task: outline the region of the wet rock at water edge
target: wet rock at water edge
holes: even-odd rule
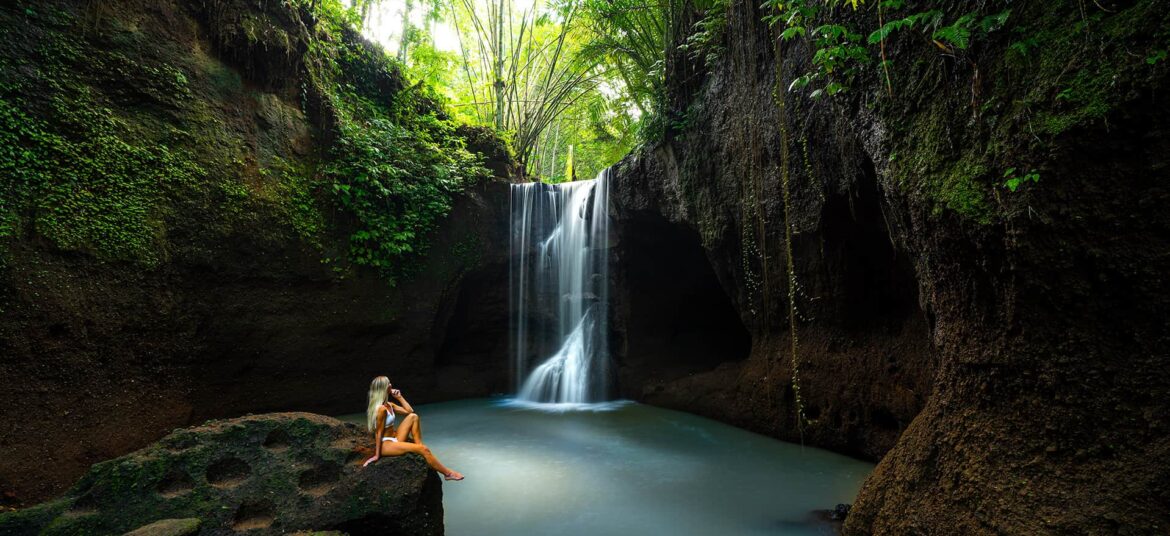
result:
[[[828,512],[828,516],[829,520],[834,521],[843,522],[847,517],[851,508],[851,504],[837,504],[836,507]]]
[[[438,477],[417,454],[384,459],[366,468],[360,466],[371,441],[362,428],[323,416],[305,413],[285,413],[249,416],[176,431],[148,447],[117,459],[96,464],[64,497],[34,507],[0,515],[0,534],[132,534],[139,536],[247,533],[253,535],[288,534],[293,532],[340,530],[352,535],[383,533],[434,536],[443,534],[442,487]]]

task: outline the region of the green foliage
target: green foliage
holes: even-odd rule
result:
[[[634,117],[641,139],[653,139],[660,136],[668,119],[665,112],[665,55],[668,48],[682,38],[679,34],[694,29],[686,27],[685,16],[687,4],[680,0],[669,0],[648,4],[641,0],[584,0],[581,5],[583,23],[588,29],[588,41],[582,53],[602,58],[607,71],[607,83],[621,91],[619,100],[628,108],[635,108],[638,116]],[[697,47],[700,43],[718,45],[719,26],[713,18],[706,25],[710,31],[692,44]],[[706,55],[696,48],[695,55]]]
[[[0,10],[0,21],[37,38],[13,38],[0,45],[0,238],[39,237],[61,249],[87,253],[104,260],[129,261],[152,267],[168,258],[170,226],[184,229],[179,235],[213,242],[216,236],[247,232],[262,242],[297,238],[326,251],[328,232],[337,227],[346,230],[346,258],[339,263],[373,266],[392,278],[408,272],[416,256],[426,249],[427,233],[450,208],[452,194],[485,173],[455,130],[442,98],[425,86],[406,88],[397,64],[379,49],[355,39],[359,13],[338,0],[293,0],[273,8],[218,4],[206,8],[227,11],[221,24],[252,42],[272,43],[285,50],[309,49],[302,59],[310,76],[301,84],[302,111],[318,115],[332,145],[322,153],[302,154],[295,147],[308,133],[293,103],[241,83],[252,73],[246,65],[238,72],[211,58],[190,59],[188,50],[142,49],[132,35],[111,46],[101,30],[81,31],[82,21],[69,9],[40,5],[26,10]],[[285,32],[270,16],[278,9],[311,10],[316,23],[307,33]],[[248,129],[252,117],[216,106],[220,99],[251,103],[264,121],[260,136]],[[328,222],[322,208],[337,206]],[[30,24],[17,26],[14,17]]]
[[[169,191],[195,182],[204,172],[186,151],[142,137],[108,107],[80,77],[75,66],[83,61],[105,76],[135,79],[137,91],[161,103],[171,103],[186,96],[186,77],[172,68],[139,64],[115,52],[99,52],[86,56],[81,40],[65,32],[49,33],[37,51],[41,57],[36,64],[17,59],[18,67],[1,60],[0,91],[0,239],[22,233],[41,235],[62,249],[89,252],[101,259],[130,261],[152,266],[161,261],[160,237],[162,233],[163,199]],[[71,19],[61,11],[42,15],[29,9],[30,16],[46,16],[65,24]]]
[[[1021,175],[1017,173],[1017,168],[1008,168],[1003,175],[1004,181],[1003,186],[1007,188],[1012,192],[1016,192],[1020,186],[1028,182],[1036,183],[1040,180],[1040,176],[1035,169]]]
[[[451,209],[452,195],[487,175],[477,156],[467,151],[465,140],[456,134],[457,123],[446,114],[444,99],[425,83],[405,88],[399,64],[379,48],[347,40],[319,39],[309,51],[313,77],[335,115],[335,139],[320,170],[332,199],[353,218],[354,229],[349,237],[348,260],[354,264],[373,267],[392,281],[411,273],[428,246],[427,234]],[[329,11],[319,12],[330,32],[337,34],[353,29],[351,11],[336,11],[336,6]]]
[[[94,106],[87,101],[54,101],[54,112],[60,124],[73,131],[73,135],[64,135],[44,122],[26,115],[9,101],[0,99],[0,174],[5,182],[4,223],[0,225],[0,236],[13,234],[17,211],[31,211],[31,222],[37,233],[51,240],[63,249],[90,251],[103,258],[136,261],[151,265],[159,261],[156,240],[160,230],[158,202],[164,189],[177,183],[193,181],[202,170],[186,157],[172,152],[165,146],[148,147],[128,142],[129,136],[112,117],[110,110]]]
[[[897,18],[889,21],[869,35],[867,42],[872,45],[878,44],[885,39],[889,38],[893,33],[903,30],[910,30],[916,27],[929,27],[936,26],[942,18],[942,12],[938,10],[930,10],[909,15],[903,18]]]
[[[287,221],[301,238],[314,245],[321,246],[320,239],[327,229],[316,194],[315,168],[307,163],[292,161],[276,156],[269,165],[259,170],[260,175],[275,186],[268,199],[278,206]],[[244,190],[238,194],[244,197],[252,197],[257,194]]]
[[[551,127],[541,145],[545,152],[538,154],[532,167],[548,182],[561,182],[572,179],[564,175],[569,146],[573,146],[574,174],[576,179],[589,179],[627,154],[636,142],[639,127],[636,120],[622,109],[623,101],[608,99],[597,90],[584,96],[568,109]]]
[[[935,42],[961,50],[969,49],[971,37],[975,32],[984,35],[1002,28],[1010,15],[1010,9],[979,18],[976,13],[967,13],[960,16],[951,24],[937,28],[931,36]]]
[[[682,45],[679,46],[680,50],[686,51],[692,59],[703,62],[708,68],[712,67],[725,49],[724,42],[727,23],[726,16],[727,0],[716,0],[711,2]]]
[[[377,102],[351,85],[340,84],[329,95],[337,114],[337,139],[322,170],[337,203],[355,217],[358,226],[350,236],[349,259],[356,264],[375,267],[392,280],[409,273],[408,259],[426,251],[426,235],[451,208],[451,196],[470,183],[487,175],[475,156],[466,150],[464,140],[455,134],[456,123],[446,118],[434,104],[439,97],[423,86],[400,91],[390,105]],[[382,58],[389,66],[390,58]]]
[[[836,14],[833,7],[847,3],[856,11],[860,4],[852,0],[831,1],[824,3],[814,0],[766,0],[762,6],[765,12],[762,20],[777,28],[779,38],[785,42],[801,38],[809,40],[813,51],[811,70],[795,79],[789,86],[789,92],[808,87],[812,98],[846,92],[855,77],[876,63],[888,74],[889,64],[884,45],[886,40],[899,33],[917,30],[937,47],[950,54],[970,48],[973,38],[986,35],[1003,28],[1010,15],[1010,9],[982,16],[977,12],[963,13],[944,25],[945,13],[941,8],[906,13],[906,0],[881,0],[875,4],[875,17],[879,25],[862,40],[856,16]],[[894,94],[891,83],[889,93]]]

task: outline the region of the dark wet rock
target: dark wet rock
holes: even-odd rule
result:
[[[891,41],[893,99],[878,68],[852,82],[839,98],[812,100],[806,91],[784,90],[813,64],[808,40],[779,40],[776,28],[761,22],[760,3],[738,0],[727,4],[725,49],[704,69],[681,53],[667,61],[669,104],[688,124],[619,166],[612,193],[622,238],[615,272],[638,281],[615,307],[629,320],[616,340],[627,397],[701,413],[765,433],[882,460],[863,486],[844,525],[845,534],[1163,534],[1170,525],[1170,381],[1170,339],[1169,182],[1170,110],[1163,99],[1170,71],[1150,68],[1133,50],[1170,27],[1170,19],[1155,1],[1112,2],[1093,9],[1094,35],[1109,36],[1091,46],[1071,38],[1086,14],[1075,2],[1012,3],[1012,26],[1056,38],[1024,63],[1016,61],[1007,32],[983,41],[968,62],[950,60],[906,35]],[[705,262],[734,314],[719,317],[750,332],[751,352],[692,353],[682,337],[699,317],[672,278],[683,267]],[[689,242],[701,256],[639,254],[637,239],[660,229]],[[1006,189],[1003,174],[1025,160],[1044,177],[1034,188]],[[872,27],[874,11],[823,10],[820,14],[855,28]],[[1093,94],[1090,116],[1056,96],[1070,87]],[[950,21],[970,11],[969,2],[937,3]],[[662,322],[651,339],[634,329],[647,317]],[[1030,130],[1037,117],[1053,118],[1044,132]],[[637,301],[647,287],[665,299]]]
[[[368,435],[358,426],[327,417],[305,413],[277,413],[211,422],[199,427],[178,430],[153,445],[123,457],[97,464],[63,498],[0,516],[0,534],[117,534],[132,530],[133,536],[153,536],[242,532],[259,535],[318,530],[341,530],[349,534],[390,534],[439,535],[443,533],[442,487],[436,472],[429,470],[420,456],[411,455],[385,459],[366,468],[359,466],[369,442]],[[280,449],[271,448],[273,436],[281,438]]]
[[[838,504],[835,508],[829,511],[828,516],[831,521],[844,521],[847,517],[851,508],[851,504]]]

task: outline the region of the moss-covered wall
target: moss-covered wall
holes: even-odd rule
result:
[[[228,1],[209,1],[192,4],[119,4],[17,3],[2,14],[12,36],[0,50],[0,113],[5,150],[0,165],[5,182],[0,203],[0,240],[26,235],[46,239],[60,249],[81,252],[103,260],[135,262],[150,269],[166,259],[175,247],[167,234],[174,220],[215,207],[215,224],[200,230],[200,237],[249,225],[256,216],[272,220],[257,230],[297,238],[318,249],[337,246],[325,235],[349,233],[349,247],[322,255],[328,262],[374,266],[390,277],[401,276],[427,245],[426,234],[451,209],[451,195],[487,176],[446,114],[440,99],[425,86],[408,86],[391,58],[356,35],[336,2],[252,6]]]
[[[659,144],[622,163],[614,193],[627,225],[658,218],[696,231],[718,278],[752,335],[752,356],[644,394],[684,408],[702,396],[704,413],[785,438],[881,457],[845,524],[846,534],[1144,534],[1165,531],[1167,516],[1168,360],[1170,299],[1169,212],[1170,107],[1162,96],[1169,80],[1170,12],[1157,1],[1046,2],[881,2],[857,2],[730,2],[723,13],[727,36],[706,72],[684,72],[669,81],[674,107],[688,119]],[[891,34],[883,43],[887,72],[877,42],[863,50],[868,60],[834,64],[831,76],[845,89],[830,96],[823,79],[805,88],[793,83],[814,70],[828,49],[810,35],[845,27],[859,44],[893,16],[938,9],[942,28],[974,13],[965,46],[921,26]],[[777,7],[811,6],[812,20],[786,40]],[[1010,16],[984,31],[978,22],[1007,10]]]
[[[1162,87],[1170,66],[1160,57],[1170,46],[1170,30],[1163,5],[1147,1],[1125,6],[1087,8],[1077,1],[1021,5],[994,3],[976,8],[962,3],[942,3],[945,22],[970,14],[1008,13],[1002,28],[986,33],[974,31],[966,49],[941,50],[924,32],[897,34],[887,42],[890,79],[888,89],[878,66],[856,77],[853,90],[831,102],[817,102],[821,106],[863,106],[882,119],[889,129],[883,136],[887,158],[878,164],[904,189],[916,191],[931,200],[936,216],[948,211],[976,224],[1002,223],[1027,211],[1027,189],[1045,188],[1046,178],[1055,180],[1060,163],[1051,161],[1066,140],[1087,129],[1109,128],[1110,116],[1123,106]],[[864,30],[876,25],[870,12],[852,17],[853,24]],[[918,2],[913,7],[939,7]]]
[[[7,2],[0,10],[5,39],[0,45],[0,376],[7,380],[0,396],[0,439],[7,461],[0,465],[0,502],[23,505],[60,491],[92,463],[123,454],[192,421],[266,410],[354,411],[370,375],[391,374],[421,400],[489,393],[500,388],[495,377],[466,374],[437,388],[436,355],[464,275],[497,270],[502,261],[506,187],[484,173],[483,163],[504,174],[511,166],[505,151],[481,157],[465,149],[499,150],[492,134],[453,124],[429,89],[406,82],[391,59],[348,28],[336,2],[254,2],[241,0],[72,2]]]

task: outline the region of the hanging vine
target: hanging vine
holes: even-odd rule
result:
[[[803,440],[804,424],[808,421],[805,411],[800,385],[797,319],[798,315],[796,301],[797,286],[792,241],[792,226],[791,213],[789,136],[785,120],[785,91],[782,85],[782,71],[778,60],[781,56],[781,40],[778,35],[775,41],[776,74],[773,95],[779,118],[781,140],[780,149],[781,162],[780,166],[782,199],[783,206],[788,305],[788,313],[792,375],[791,384],[793,390],[798,429]]]

